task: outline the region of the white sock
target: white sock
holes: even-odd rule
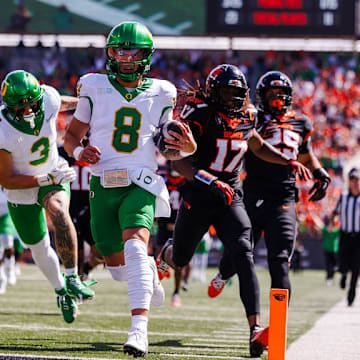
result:
[[[148,318],[147,316],[138,315],[134,315],[133,317],[132,315],[132,320],[131,327],[130,331],[139,330],[144,333],[147,334],[147,330]]]
[[[13,254],[10,258],[6,258],[6,256],[3,261],[4,263],[5,268],[14,268],[15,266],[15,257]]]
[[[0,265],[0,280],[2,280],[6,279],[4,268],[4,266],[2,262]]]
[[[54,250],[50,245],[49,233],[47,233],[43,239],[39,243],[32,245],[27,245],[31,250],[33,258],[35,262],[54,288],[54,289],[59,290],[65,287],[65,281],[60,271],[60,266],[58,258]]]
[[[112,266],[107,266],[106,264],[106,267],[109,271],[110,272],[113,279],[117,281],[127,281],[128,279],[127,269],[126,265]]]
[[[128,279],[128,295],[131,310],[138,309],[144,309],[149,310],[150,306],[150,303],[153,291],[153,273],[149,265],[147,250],[145,243],[137,239],[130,239],[125,242],[125,262],[127,267]]]
[[[78,273],[78,268],[77,266],[73,268],[65,268],[65,275],[68,276],[77,275]]]

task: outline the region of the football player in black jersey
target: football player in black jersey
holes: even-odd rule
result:
[[[270,163],[258,158],[253,151],[248,151],[245,157],[245,162],[247,174],[244,184],[244,202],[252,224],[255,246],[263,232],[268,253],[268,262],[271,279],[271,288],[277,288],[288,289],[290,295],[289,264],[295,243],[297,222],[295,204],[297,197],[296,179],[294,173],[286,166]],[[256,88],[258,115],[257,131],[261,137],[291,159],[298,160],[313,172],[314,184],[310,192],[310,201],[318,201],[324,197],[331,178],[313,153],[311,145],[311,136],[313,129],[310,119],[304,115],[292,109],[292,84],[287,75],[278,71],[270,71],[263,75],[258,81]],[[220,273],[215,277],[216,281],[209,286],[209,292],[218,295],[222,290],[226,281],[234,272],[228,264],[231,255],[225,250],[220,267]]]
[[[255,270],[251,237],[251,223],[245,210],[239,176],[243,157],[249,147],[256,155],[268,161],[280,164],[292,171],[297,171],[306,179],[311,177],[309,170],[295,160],[277,150],[263,140],[255,131],[256,117],[256,109],[246,108],[249,101],[249,91],[245,77],[238,67],[223,63],[212,70],[207,78],[205,93],[196,92],[196,96],[187,103],[180,114],[181,120],[189,125],[197,143],[197,150],[192,156],[172,163],[173,168],[188,179],[183,188],[183,198],[175,224],[173,243],[167,241],[159,256],[160,261],[159,272],[163,271],[167,264],[176,269],[185,266],[191,259],[199,242],[210,226],[213,225],[219,237],[230,254],[229,262],[239,277],[240,289],[240,297],[244,305],[250,329],[250,355],[256,357],[260,356],[266,346],[261,338],[265,331],[260,326],[259,286]]]

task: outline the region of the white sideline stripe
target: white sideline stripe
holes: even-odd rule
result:
[[[204,348],[206,352],[207,351],[212,351],[215,349],[223,348],[221,350],[217,350],[222,352],[225,351],[232,351],[230,352],[236,351],[240,351],[240,348],[243,347],[239,345],[241,344],[233,345],[235,344],[210,344],[192,343],[183,343],[182,345],[194,348],[200,351],[202,351]],[[199,346],[203,346],[206,345],[207,347],[199,349]],[[230,348],[235,350],[228,350],[225,348]]]
[[[60,356],[62,357],[50,356],[24,355],[25,354],[12,354],[0,353],[0,359],[4,359],[9,360],[13,359],[20,360],[27,359],[38,360],[47,359],[70,360],[109,360],[109,358],[96,358],[74,357],[68,357]],[[223,356],[199,355],[187,354],[186,357],[189,358],[199,358],[216,359],[235,360],[248,359],[241,357]],[[176,357],[184,357],[184,354],[176,354],[160,353],[159,356]],[[115,358],[118,360],[129,360],[129,358]]]
[[[235,356],[237,357],[229,356],[221,356],[201,355],[187,354],[186,357],[189,358],[194,358],[219,359],[239,360],[244,359],[248,359],[248,357],[243,357]],[[162,353],[158,354],[162,356],[173,357],[184,357],[184,354],[183,354]]]
[[[152,313],[150,316],[150,319],[158,319],[162,320],[167,319],[173,320],[194,321],[199,321],[203,322],[205,321],[209,322],[220,321],[226,323],[231,323],[238,322],[238,320],[232,319],[215,318],[203,317],[189,317],[191,316],[186,317],[181,315],[182,314],[177,315],[171,314],[167,315],[161,314],[156,314]],[[84,311],[82,307],[81,314],[85,316],[102,317],[130,317],[130,313],[126,312],[127,313],[105,312],[99,312],[95,314],[90,311]],[[11,307],[11,311],[15,313],[25,313],[38,314],[46,312],[53,312],[53,309],[43,309],[43,311],[25,310],[21,308],[17,308]]]
[[[199,345],[194,344],[194,346],[185,347],[181,347],[181,351],[185,352],[187,351],[191,351],[210,352],[214,352],[214,348],[203,348],[203,346],[200,350],[197,346]],[[236,353],[240,351],[240,349],[230,350],[232,349],[218,349],[217,352],[228,353]],[[179,347],[170,347],[168,348],[174,351],[179,351]],[[182,344],[187,346],[190,344]],[[184,354],[183,355],[184,357]]]
[[[211,342],[224,343],[238,344],[242,341],[244,340],[248,340],[248,337],[242,336],[240,336],[235,339],[236,338],[220,339],[216,339],[212,338],[211,341]],[[209,338],[193,338],[192,340],[194,341],[205,342],[209,342]]]
[[[34,355],[17,354],[7,353],[0,353],[0,359],[4,359],[8,360],[13,359],[19,360],[28,359],[34,359],[38,360],[45,359],[50,359],[69,360],[109,360],[109,358],[96,358],[76,357],[68,357],[60,356],[62,357],[54,356]],[[129,360],[128,358],[126,359],[117,358],[117,360]]]
[[[100,329],[78,328],[71,327],[67,328],[55,327],[33,326],[24,325],[0,324],[0,328],[9,328],[27,330],[42,330],[55,331],[76,332],[74,331],[81,332],[91,332],[89,333],[98,332],[105,333],[122,334],[126,334],[129,332],[126,330],[108,330]],[[148,335],[166,336],[164,337],[172,336],[195,337],[199,335],[198,333],[188,333],[180,332],[182,333],[158,332],[148,332]]]

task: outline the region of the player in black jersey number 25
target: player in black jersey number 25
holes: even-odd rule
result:
[[[219,237],[230,254],[230,264],[239,277],[241,300],[245,308],[250,330],[250,356],[260,356],[266,346],[259,339],[263,330],[260,325],[259,287],[254,265],[251,237],[251,224],[243,203],[239,175],[245,153],[249,147],[256,155],[269,162],[280,164],[298,173],[306,179],[311,177],[309,170],[295,160],[281,152],[262,140],[255,129],[256,119],[256,110],[247,106],[249,99],[249,91],[245,77],[237,67],[226,63],[213,68],[207,79],[205,93],[195,92],[195,96],[187,102],[180,115],[181,119],[189,125],[197,143],[197,150],[192,156],[172,163],[174,169],[187,179],[183,189],[183,198],[175,224],[173,243],[166,243],[159,256],[161,261],[158,269],[163,270],[167,264],[176,269],[188,264],[194,253],[198,244],[210,225],[214,226]]]
[[[271,279],[271,288],[277,288],[288,289],[290,294],[289,265],[295,242],[297,225],[295,204],[297,196],[296,182],[295,175],[288,167],[267,162],[259,159],[253,151],[248,151],[245,157],[245,162],[247,175],[244,184],[244,202],[252,224],[255,246],[263,231],[268,252],[268,262]],[[310,119],[292,109],[292,83],[286,75],[278,71],[270,71],[263,75],[259,80],[256,87],[258,118],[257,130],[261,137],[291,159],[298,160],[312,171],[315,183],[310,191],[310,201],[318,201],[324,197],[331,178],[321,165],[312,150],[311,143],[312,125]],[[230,254],[225,250],[220,266],[220,273],[216,276],[225,282],[234,272],[229,264]],[[211,283],[209,288],[214,287]]]

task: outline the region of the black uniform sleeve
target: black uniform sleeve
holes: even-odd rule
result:
[[[208,105],[204,102],[195,98],[187,102],[184,106],[180,114],[180,118],[184,123],[188,124],[193,134],[195,140],[197,143],[204,132],[206,128],[206,120],[209,117],[204,114],[208,112]]]
[[[299,148],[299,154],[306,154],[310,152],[312,148],[311,141],[311,134],[314,132],[311,120],[307,117],[303,115],[303,126],[302,139],[303,139],[302,143]]]

